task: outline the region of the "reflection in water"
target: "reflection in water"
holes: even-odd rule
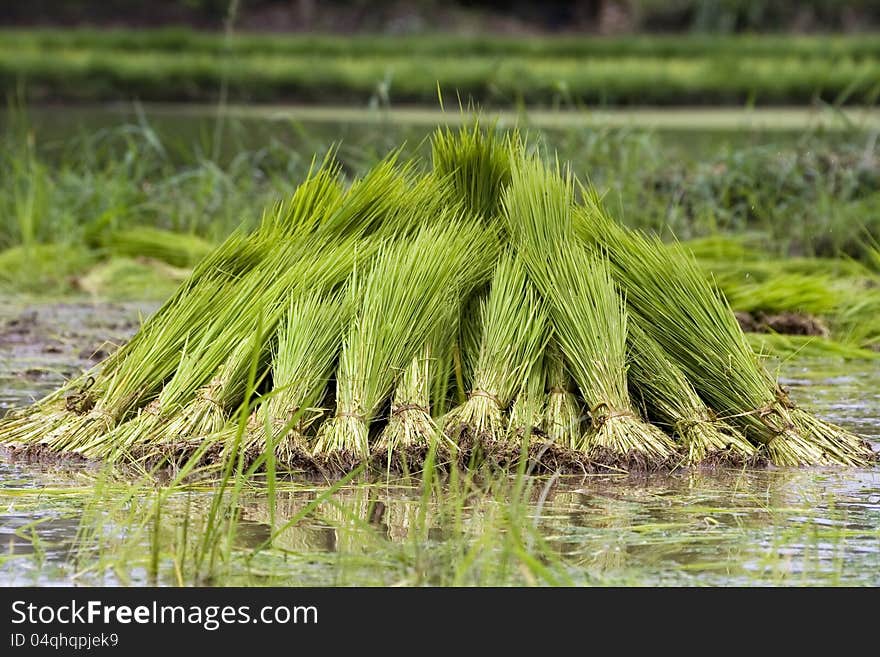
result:
[[[533,480],[517,523],[535,526],[545,554],[553,555],[574,583],[731,584],[817,583],[880,584],[880,468],[868,470],[798,470],[684,471],[665,476],[564,478],[545,487],[546,480]],[[470,560],[490,565],[511,526],[504,522],[511,510],[508,496],[475,490],[452,497],[454,504],[433,499],[423,509],[421,492],[416,485],[371,485],[346,487],[325,500],[321,487],[288,485],[278,492],[272,506],[264,495],[247,491],[238,502],[233,548],[249,553],[268,546],[277,560],[249,566],[269,577],[283,571],[285,584],[390,584],[411,581],[438,583],[453,581],[456,569]],[[76,539],[81,513],[93,490],[94,474],[72,470],[0,462],[0,583],[35,584],[70,582],[71,568],[65,567]],[[877,418],[880,407],[880,373],[871,365],[848,364],[845,377],[821,364],[791,364],[782,372],[794,395],[832,419],[872,436],[880,436]],[[186,525],[195,533],[210,504],[210,491],[195,490],[171,496],[163,509],[160,536],[167,547]],[[114,517],[109,511],[106,531],[124,534],[124,518],[150,513],[133,501]],[[149,540],[136,547],[142,556],[149,553]],[[172,575],[162,573],[160,581],[174,582]],[[140,582],[138,571],[127,575]]]

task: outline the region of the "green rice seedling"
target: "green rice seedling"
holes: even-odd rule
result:
[[[787,335],[772,333],[747,333],[746,337],[751,347],[759,357],[767,357],[779,359],[802,358],[860,360],[875,360],[880,358],[880,351],[855,346],[847,342],[841,342],[817,336]]]
[[[413,229],[413,208],[419,204],[436,206],[437,201],[425,193],[425,188],[430,182],[416,176],[416,163],[412,160],[399,163],[400,150],[396,150],[371,168],[359,179],[353,182],[332,211],[322,211],[311,215],[311,220],[305,220],[306,225],[313,225],[313,234],[324,236],[328,239],[343,236],[365,236],[382,231],[387,237]]]
[[[455,200],[464,202],[467,210],[476,217],[485,220],[492,219],[499,215],[501,195],[510,181],[510,159],[508,149],[509,137],[505,138],[492,128],[484,130],[476,119],[471,127],[463,126],[456,131],[449,128],[439,128],[432,134],[431,143],[433,168],[436,175],[450,184],[450,193]]]
[[[490,288],[487,286],[474,292],[468,300],[464,302],[459,319],[455,348],[454,370],[456,389],[456,397],[459,403],[466,401],[467,387],[474,379],[475,372],[479,358],[483,326],[483,308],[486,303]]]
[[[447,316],[445,309],[450,300],[467,294],[487,276],[497,248],[496,237],[478,224],[450,213],[438,221],[422,227],[410,239],[393,242],[382,249],[373,266],[358,281],[358,304],[344,341],[337,373],[336,415],[321,426],[315,448],[315,454],[328,458],[361,460],[369,456],[369,430],[402,373],[426,343],[436,321]]]
[[[693,386],[714,412],[740,430],[746,438],[764,445],[771,460],[778,465],[813,465],[823,463],[861,465],[875,460],[870,447],[860,438],[838,428],[816,427],[816,420],[808,413],[797,407],[755,356],[726,301],[692,258],[668,249],[657,239],[623,228],[609,216],[595,190],[584,190],[585,203],[577,214],[576,231],[581,238],[604,249],[613,265],[615,277],[626,296],[628,306],[645,332],[659,344],[665,353],[685,374]]]
[[[135,441],[142,440],[146,443],[155,439],[152,431],[172,408],[178,409],[183,400],[177,401],[185,392],[178,393],[180,382],[192,379],[191,371],[200,367],[213,369],[210,363],[199,358],[219,331],[219,323],[207,330],[203,337],[184,344],[183,352],[163,361],[151,347],[161,348],[161,341],[154,339],[142,340],[140,349],[130,351],[131,355],[111,374],[104,378],[104,387],[96,401],[84,414],[73,413],[69,421],[51,433],[47,440],[55,451],[76,451],[91,457],[108,458],[116,454],[124,455]],[[212,294],[211,299],[215,301],[218,309],[228,307],[234,297],[228,290],[226,296]],[[196,322],[197,318],[180,312],[181,321]],[[131,422],[132,414],[145,407]]]
[[[819,275],[785,274],[777,274],[765,282],[756,282],[752,280],[735,280],[731,277],[716,277],[719,287],[733,309],[746,312],[765,312],[769,313],[788,312],[799,312],[817,315],[829,315],[835,311],[841,300],[841,295],[831,280]]]
[[[78,280],[96,260],[96,255],[79,244],[42,244],[31,243],[11,247],[0,252],[0,291],[9,291],[48,294],[71,292],[76,290]]]
[[[388,162],[379,167],[383,175],[374,175],[357,184],[350,204],[340,203],[340,194],[332,171],[318,170],[298,188],[289,202],[277,206],[265,214],[259,229],[251,236],[234,234],[197,266],[191,276],[124,347],[110,356],[92,376],[82,377],[65,386],[64,391],[37,405],[29,415],[35,427],[26,429],[29,436],[52,429],[51,443],[71,448],[90,443],[127,418],[130,413],[151,401],[175,372],[183,347],[195,345],[218,324],[217,310],[230,305],[230,293],[263,262],[263,272],[252,277],[250,298],[240,297],[252,306],[252,299],[262,298],[265,285],[259,281],[271,281],[301,254],[305,256],[318,250],[326,241],[364,232],[363,225],[374,222],[375,206],[388,197],[399,198],[390,191],[405,189]],[[304,239],[313,234],[314,246],[305,245]],[[51,414],[51,423],[42,415],[45,407]],[[270,253],[275,259],[266,267],[265,262]],[[320,228],[308,233],[315,226]]]
[[[399,172],[393,158],[388,158],[354,186],[342,203],[333,174],[321,168],[299,187],[290,201],[265,214],[260,227],[252,236],[233,235],[194,270],[192,276],[124,348],[114,353],[94,375],[69,383],[64,393],[51,396],[28,413],[22,413],[8,439],[33,441],[36,436],[57,448],[103,452],[118,449],[105,440],[109,431],[154,399],[171,376],[183,377],[177,372],[181,349],[204,343],[215,358],[202,360],[201,369],[221,366],[213,360],[235,349],[235,343],[211,340],[212,330],[222,330],[223,324],[216,311],[230,306],[238,289],[238,299],[246,305],[231,323],[248,314],[254,299],[264,299],[266,285],[299,258],[317,252],[325,242],[335,239],[353,239],[382,225],[383,213],[399,212],[400,200],[408,194],[407,179]],[[216,418],[220,410],[211,401],[215,395],[205,391],[203,402],[216,408],[208,417]],[[180,385],[178,403],[184,402],[191,385]],[[201,387],[211,379],[194,377],[188,381]],[[243,362],[245,349],[239,349],[235,363]],[[310,245],[303,240],[311,233],[314,243]],[[252,274],[262,262],[263,271]],[[234,282],[243,277],[251,283]],[[208,423],[198,420],[194,428]],[[123,448],[131,441],[119,440]],[[236,372],[232,362],[227,372]],[[253,285],[249,293],[242,286]],[[225,335],[235,334],[231,326]],[[163,424],[151,418],[148,423]],[[270,253],[274,259],[265,264]]]
[[[429,395],[433,417],[442,417],[448,410],[451,404],[456,403],[455,398],[458,378],[457,373],[461,371],[461,356],[458,342],[465,303],[460,297],[454,300],[450,307],[450,315],[448,322],[438,323],[437,330],[430,339],[427,347],[430,351],[429,374],[430,391]],[[470,292],[468,299],[473,298],[476,293]]]
[[[631,322],[629,329],[629,386],[633,395],[645,408],[646,416],[671,433],[684,445],[688,463],[697,464],[706,460],[721,461],[747,462],[755,456],[756,448],[730,425],[718,419],[700,398],[680,368],[667,358],[662,349],[636,322]]]
[[[547,402],[542,427],[548,441],[569,449],[574,449],[580,444],[583,433],[582,421],[584,414],[572,388],[572,379],[566,367],[564,357],[554,338],[548,345],[545,355],[545,363],[547,382]]]
[[[546,309],[542,300],[528,279],[524,264],[510,251],[502,255],[494,271],[489,294],[480,304],[480,336],[473,365],[467,401],[450,411],[443,419],[444,430],[458,445],[466,450],[480,447],[488,452],[506,443],[507,423],[504,416],[519,392],[523,383],[536,361],[540,359],[548,337]]]
[[[133,299],[163,301],[174,295],[180,285],[189,276],[190,270],[177,268],[162,262],[151,260],[147,261],[123,257],[114,257],[92,268],[77,280],[77,287],[98,299],[129,301]]]
[[[113,255],[128,257],[148,257],[178,267],[191,267],[208,255],[215,248],[211,243],[195,235],[176,233],[148,226],[137,226],[121,230],[113,231],[103,237],[102,244],[103,248]]]
[[[107,387],[94,406],[84,415],[57,430],[49,442],[56,450],[74,450],[102,458],[127,457],[132,450],[149,454],[148,446],[161,441],[163,426],[173,417],[177,425],[172,428],[181,444],[190,436],[207,434],[226,420],[221,418],[231,403],[240,396],[244,378],[240,375],[250,352],[241,344],[255,338],[260,344],[250,343],[254,350],[267,339],[269,332],[252,337],[258,316],[270,332],[281,314],[282,300],[308,286],[334,285],[344,280],[353,267],[356,239],[322,252],[319,239],[314,242],[304,241],[287,249],[282,249],[235,284],[222,286],[217,290],[200,286],[214,306],[212,317],[197,316],[184,304],[176,315],[178,321],[187,322],[191,328],[189,340],[184,342],[186,361],[178,354],[166,354],[167,343],[161,339],[148,339],[107,378]],[[138,415],[135,422],[125,422],[134,412],[148,405],[147,412]],[[111,431],[119,422],[124,422],[119,432]],[[204,309],[203,303],[193,303],[193,309]]]
[[[628,394],[626,358],[627,316],[625,305],[611,277],[610,265],[602,254],[589,252],[577,240],[572,230],[573,182],[568,172],[545,167],[537,158],[519,158],[513,168],[513,180],[503,200],[511,233],[533,281],[548,303],[554,334],[584,398],[590,407],[591,424],[579,448],[601,460],[633,459],[651,466],[668,461],[676,452],[676,446],[663,432],[638,417]]]
[[[272,391],[252,415],[244,450],[262,453],[271,441],[278,462],[290,466],[302,460],[311,450],[311,434],[314,427],[325,416],[325,409],[316,406],[324,397],[341,344],[344,330],[348,323],[353,300],[350,293],[344,296],[339,294],[328,297],[315,293],[310,293],[291,300],[280,326],[272,358]]]
[[[132,387],[149,394],[173,372],[175,362],[184,344],[197,338],[198,331],[206,325],[218,303],[218,296],[225,285],[250,271],[282,242],[278,214],[270,211],[261,228],[249,236],[238,230],[198,264],[190,276],[127,344],[112,354],[98,367],[77,377],[35,404],[16,413],[15,428],[0,422],[0,441],[15,441],[22,430],[31,437],[48,434],[94,409],[113,405],[112,401],[102,400],[105,395],[114,393],[118,386],[110,383],[118,369],[125,370],[119,379],[132,381]],[[297,189],[288,205],[294,208],[306,208],[301,214],[314,214],[318,206],[324,207],[341,194],[338,182],[323,169],[310,171],[306,181]],[[136,380],[140,369],[150,379],[139,387]],[[160,376],[157,369],[171,364]],[[305,197],[311,199],[310,203],[303,202]],[[377,190],[376,197],[384,195]]]

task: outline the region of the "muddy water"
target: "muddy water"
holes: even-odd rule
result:
[[[880,468],[861,470],[831,469],[685,472],[639,479],[622,476],[537,482],[517,523],[538,529],[544,558],[571,583],[666,585],[691,584],[880,584]],[[251,493],[242,496],[234,548],[247,554],[272,539],[272,549],[210,581],[214,584],[278,584],[526,583],[518,569],[484,570],[457,581],[449,575],[465,562],[480,536],[492,538],[476,552],[486,553],[493,563],[503,563],[505,527],[498,528],[510,501],[501,494],[463,496],[461,518],[443,520],[438,509],[425,528],[416,521],[420,513],[420,492],[411,486],[386,484],[345,488],[307,514],[305,510],[322,492],[321,486],[286,484],[270,505],[266,495]],[[99,475],[94,468],[16,463],[0,458],[0,584],[139,583],[153,581],[144,565],[149,559],[149,540],[125,542],[126,523],[144,511],[128,501],[113,511],[115,490],[122,497],[128,489],[101,484],[107,511],[100,531],[114,537],[92,556],[109,567],[89,569],[74,548]],[[89,364],[91,353],[109,336],[122,341],[137,323],[138,306],[95,307],[88,304],[24,307],[6,305],[0,320],[0,405],[17,405],[53,387],[66,373]],[[880,368],[874,363],[831,361],[789,361],[779,371],[793,397],[831,419],[869,437],[880,448]],[[206,513],[209,491],[193,490],[169,498],[160,530],[172,545],[185,517]],[[174,569],[166,564],[155,576],[160,583],[176,583]]]

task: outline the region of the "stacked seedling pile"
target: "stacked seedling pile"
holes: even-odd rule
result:
[[[387,470],[415,471],[426,461],[474,466],[484,461],[509,468],[523,461],[559,469],[671,467],[708,462],[865,465],[875,458],[866,441],[797,407],[751,350],[725,299],[685,251],[620,226],[608,215],[594,191],[581,189],[563,166],[545,164],[519,141],[476,126],[457,131],[441,130],[434,136],[430,171],[393,153],[361,178],[347,185],[331,160],[316,165],[290,199],[267,210],[253,234],[234,234],[201,260],[180,288],[125,346],[45,399],[0,420],[0,442],[16,447],[146,465],[178,466],[193,454],[206,461],[341,474],[365,462]]]

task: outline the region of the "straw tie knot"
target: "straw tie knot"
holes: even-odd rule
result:
[[[794,429],[794,426],[783,411],[779,406],[779,401],[775,400],[770,402],[756,410],[758,416],[765,425],[772,431],[778,435],[783,434],[790,430]],[[784,409],[791,408],[783,406]]]
[[[618,417],[634,417],[632,411],[624,409],[613,409],[610,404],[606,402],[599,402],[590,408],[591,424],[594,431],[599,431],[608,420]]]
[[[558,386],[554,386],[549,389],[549,394],[553,395],[554,394],[565,394],[569,391],[563,387]]]
[[[482,397],[486,398],[490,400],[496,405],[499,410],[503,410],[504,405],[499,398],[495,395],[485,390],[479,389],[475,389],[469,392],[469,399],[476,397]]]
[[[422,405],[413,403],[399,405],[393,408],[391,414],[392,417],[396,417],[408,412],[417,411],[428,415],[430,414],[428,408]]]
[[[366,418],[365,414],[361,412],[353,411],[338,411],[335,416],[337,418],[345,418],[350,417],[363,422]]]
[[[145,406],[144,411],[145,414],[155,416],[160,416],[162,407],[159,398],[155,399]]]
[[[222,383],[219,379],[214,379],[207,385],[202,387],[199,391],[198,398],[214,406],[220,411],[224,411],[224,405],[214,396],[222,389]]]
[[[83,385],[78,388],[65,397],[65,404],[66,410],[73,412],[87,412],[93,409],[94,401],[89,393],[96,380],[94,376],[89,376],[86,380]]]
[[[706,420],[690,418],[683,418],[674,423],[673,427],[674,433],[681,435],[686,433],[698,426],[705,423]]]
[[[795,403],[791,399],[789,395],[790,390],[786,387],[779,385],[781,386],[777,386],[776,393],[776,400],[785,408],[790,410],[796,408]]]

